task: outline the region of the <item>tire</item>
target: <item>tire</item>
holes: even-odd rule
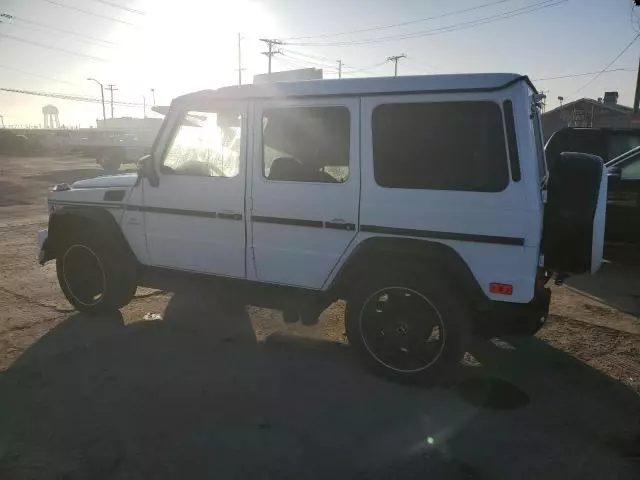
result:
[[[72,232],[60,247],[56,260],[58,282],[67,300],[79,311],[95,314],[115,311],[129,303],[134,296],[137,287],[135,265],[130,253],[119,241],[111,238],[101,238],[96,232]]]
[[[347,303],[345,324],[349,342],[367,367],[380,376],[405,383],[434,383],[441,379],[458,365],[468,348],[471,338],[471,316],[470,311],[452,288],[438,284],[435,280],[405,273],[372,275],[354,290]]]

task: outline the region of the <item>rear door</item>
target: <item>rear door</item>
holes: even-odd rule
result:
[[[359,178],[359,100],[355,98],[284,101],[268,101],[256,103],[254,113],[254,134],[250,237],[252,244],[249,261],[253,263],[253,271],[249,270],[249,275],[260,281],[320,289],[354,237],[358,222]]]

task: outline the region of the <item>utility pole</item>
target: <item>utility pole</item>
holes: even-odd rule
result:
[[[398,73],[398,61],[403,58],[406,58],[406,54],[402,53],[401,55],[391,56],[385,60],[394,62],[394,76],[397,77]]]
[[[114,116],[114,111],[113,94],[114,90],[116,91],[119,89],[115,88],[114,89],[115,85],[113,84],[108,84],[107,87],[110,91],[110,95],[111,113],[111,118],[115,117]]]
[[[241,38],[241,33],[238,33],[238,44],[237,48],[238,54],[238,85],[242,85],[242,71],[244,70],[242,67],[241,46],[242,36]]]
[[[146,98],[143,94],[142,96],[143,100],[143,118],[147,118],[146,111]]]
[[[259,40],[267,44],[268,48],[268,52],[260,52],[264,55],[268,57],[268,74],[271,74],[272,68],[272,57],[277,54],[279,54],[282,52],[279,50],[274,50],[273,47],[275,45],[282,45],[283,43],[282,41],[275,39],[261,39]]]
[[[87,78],[88,81],[93,81],[97,83],[100,86],[101,92],[102,109],[103,115],[103,120],[105,123],[105,128],[106,126],[106,112],[105,105],[104,92],[104,88],[103,84],[94,78]]]
[[[342,77],[342,68],[343,64],[342,60],[338,60],[338,78],[341,79]]]

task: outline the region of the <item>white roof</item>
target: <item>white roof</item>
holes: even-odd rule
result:
[[[479,74],[461,74],[417,76],[383,77],[280,82],[223,87],[215,90],[205,90],[184,95],[175,100],[179,102],[201,102],[231,99],[260,98],[275,98],[309,96],[344,96],[420,92],[435,92],[450,93],[466,91],[489,91],[502,89],[520,81],[528,82],[532,86],[528,77],[512,73],[483,73]]]

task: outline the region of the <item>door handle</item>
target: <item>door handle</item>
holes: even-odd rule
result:
[[[326,228],[333,229],[346,230],[350,231],[355,230],[355,224],[348,222],[344,219],[340,218],[336,218],[329,221],[324,222],[324,227]]]
[[[243,215],[239,213],[231,211],[224,211],[216,213],[217,218],[231,220],[241,220],[243,219]]]

